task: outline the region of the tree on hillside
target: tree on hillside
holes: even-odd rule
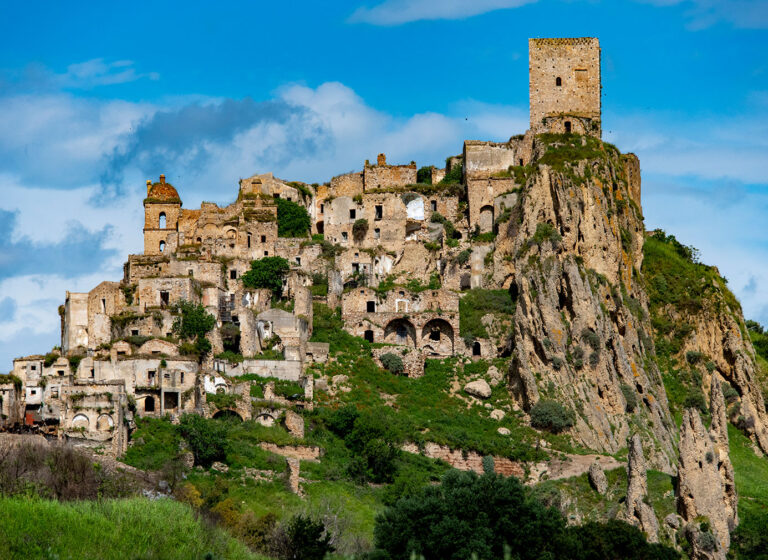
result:
[[[309,232],[311,224],[310,216],[305,208],[294,202],[282,199],[276,199],[278,210],[277,214],[278,224],[278,237],[306,237]]]
[[[252,261],[250,270],[243,275],[241,279],[244,286],[255,289],[262,288],[270,289],[275,295],[280,296],[282,292],[283,279],[290,268],[289,262],[284,258],[280,257],[265,257],[258,260]]]
[[[377,517],[374,533],[377,550],[373,557],[384,559],[410,558],[412,554],[423,556],[427,560],[462,560],[473,557],[488,559],[504,558],[505,547],[516,560],[568,558],[575,560],[594,560],[606,558],[619,558],[641,560],[672,560],[680,557],[673,549],[655,544],[648,544],[639,530],[622,522],[590,523],[582,527],[568,528],[563,516],[557,509],[546,507],[537,499],[514,477],[506,478],[489,472],[479,477],[476,473],[452,470],[445,475],[440,485],[423,487],[413,494],[400,500]]]

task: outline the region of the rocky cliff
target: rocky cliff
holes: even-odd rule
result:
[[[630,185],[629,163],[635,168],[635,156],[623,156],[612,146],[591,138],[542,135],[534,140],[532,164],[523,168],[524,186],[509,221],[500,226],[494,258],[494,281],[508,287],[517,301],[514,336],[510,343],[512,355],[509,377],[512,394],[527,411],[543,398],[557,401],[576,413],[573,435],[586,448],[613,453],[623,449],[631,433],[642,433],[651,466],[672,472],[675,456],[674,427],[661,376],[655,364],[647,297],[638,278],[642,263],[644,230],[640,208],[629,192],[639,191],[639,185]]]

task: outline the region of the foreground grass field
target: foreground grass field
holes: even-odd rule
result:
[[[180,503],[167,499],[152,501],[141,498],[118,500],[70,502],[66,503],[35,499],[1,498],[0,506],[0,559],[40,559],[74,560],[85,559],[115,560],[138,559],[212,559],[260,560],[265,557],[252,554],[246,547],[222,531],[197,519],[190,508]]]

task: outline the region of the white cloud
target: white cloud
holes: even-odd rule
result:
[[[465,18],[501,9],[510,9],[537,2],[539,0],[475,0],[471,1],[463,0],[386,0],[380,4],[370,7],[360,7],[351,15],[348,21],[354,23],[366,23],[377,25],[388,26],[423,20],[447,19],[452,20]]]
[[[768,28],[768,0],[636,0],[641,2],[662,7],[681,5],[686,8],[685,14],[688,19],[688,25],[690,29],[695,30],[705,29],[722,21],[730,24],[737,28],[754,29],[763,29]]]

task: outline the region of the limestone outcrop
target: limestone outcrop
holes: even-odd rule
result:
[[[648,445],[649,461],[656,469],[674,473],[673,426],[660,373],[652,361],[644,358],[654,353],[645,291],[635,280],[641,265],[644,229],[637,205],[630,204],[627,174],[622,157],[609,146],[587,144],[594,148],[593,159],[555,165],[534,165],[510,220],[501,226],[494,256],[494,282],[508,288],[517,302],[514,336],[509,345],[512,358],[508,374],[512,394],[527,411],[542,397],[553,399],[578,413],[572,435],[588,448],[613,453],[622,448],[630,433],[630,425],[639,426]],[[546,151],[560,149],[535,140],[533,161],[552,161]]]
[[[640,528],[646,535],[650,542],[658,542],[659,525],[652,507],[647,502],[648,498],[647,481],[647,469],[640,435],[634,434],[629,443],[628,466],[628,485],[625,516],[626,520]]]
[[[698,411],[694,409],[685,409],[680,434],[677,498],[678,511],[686,524],[686,535],[694,550],[694,558],[724,558],[730,545],[730,532],[736,524],[736,494],[733,482],[733,471],[727,456],[722,460],[723,429],[725,425],[719,403],[713,408],[718,410],[719,419],[713,418],[713,427],[711,435],[705,428]],[[713,400],[723,399],[716,379],[717,388],[713,392]],[[727,450],[727,433],[725,433],[725,445]]]

